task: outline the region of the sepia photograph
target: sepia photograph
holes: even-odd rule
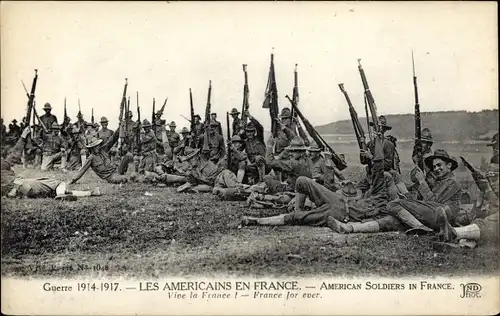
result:
[[[190,304],[202,304],[199,314],[256,314],[272,312],[289,314],[394,313],[424,294],[437,309],[405,308],[405,313],[447,313],[439,301],[449,297],[469,308],[452,312],[499,312],[499,151],[497,2],[86,2],[2,1],[0,5],[1,55],[1,243],[2,313],[198,314]],[[380,300],[385,295],[395,295],[388,303],[401,307],[361,311],[364,303]],[[328,298],[344,299],[350,310],[332,308]],[[152,311],[158,299],[163,305],[175,300],[175,309]],[[119,299],[130,309],[103,310]],[[287,301],[295,300],[296,308],[278,309]],[[59,310],[48,303],[53,301],[66,306]],[[100,302],[86,306],[91,296]],[[218,301],[233,305],[223,310]],[[30,307],[18,301],[31,299]]]

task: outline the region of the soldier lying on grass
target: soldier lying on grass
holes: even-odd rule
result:
[[[65,182],[52,178],[46,178],[26,179],[19,177],[17,177],[12,169],[15,160],[20,156],[20,152],[13,152],[5,159],[1,158],[1,195],[11,198],[19,197],[38,198],[53,198],[67,200],[76,200],[77,197],[96,196],[100,196],[101,194],[98,187],[91,191],[86,191],[68,190]]]

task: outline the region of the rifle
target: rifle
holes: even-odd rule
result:
[[[349,110],[354,130],[357,139],[358,145],[361,150],[367,150],[367,146],[364,132],[356,111],[352,104],[352,103],[348,94],[345,90],[342,82],[341,84],[340,82],[339,87],[341,91],[344,95],[349,107]]]
[[[140,157],[142,147],[141,144],[140,137],[141,121],[140,112],[139,101],[138,90],[136,93],[136,98],[137,104],[136,102],[137,116],[138,114],[136,129],[135,136],[135,140],[137,152],[137,153]]]
[[[91,122],[93,126],[94,124],[94,112],[92,107],[91,118]]]
[[[292,98],[296,105],[298,106],[299,102],[298,80],[297,64],[295,64],[294,75],[294,85]],[[297,118],[297,113],[292,109],[291,114],[293,115],[291,116]]]
[[[48,133],[48,129],[47,128],[44,124],[40,119],[40,118],[37,113],[36,108],[36,101],[34,101],[33,106],[33,125],[35,122],[35,117],[36,117],[44,132],[47,133]]]
[[[193,98],[191,88],[189,89],[190,99],[190,111],[191,121],[190,119],[191,124],[190,129],[191,129],[191,133],[194,133],[195,131],[195,121],[194,117],[195,115],[193,102]]]
[[[332,160],[336,166],[340,171],[344,170],[347,166],[344,160],[336,154],[334,150],[330,147],[317,131],[316,131],[312,125],[304,116],[298,108],[294,101],[287,95],[286,97],[289,101],[296,112],[298,116],[302,121],[306,129],[310,135],[315,141],[322,150],[327,150],[332,155]]]
[[[265,95],[265,99],[263,104],[263,108],[269,108],[270,115],[271,119],[271,129],[273,137],[276,138],[278,134],[279,129],[278,120],[279,109],[278,104],[278,96],[274,66],[274,55],[272,52],[271,59],[270,68],[268,78]]]
[[[413,78],[414,93],[415,103],[414,109],[415,131],[415,147],[417,158],[417,164],[420,169],[425,173],[424,163],[423,158],[423,152],[421,136],[421,124],[420,107],[418,93],[417,78],[415,72],[415,67],[414,63],[413,50],[412,52],[412,56]]]
[[[38,78],[38,73],[37,75],[38,70],[36,68],[35,71],[35,76],[33,80],[31,90],[29,96],[28,95],[27,113],[26,117],[27,121],[27,126],[31,126],[30,125],[31,112],[33,107],[35,96],[36,86]],[[24,82],[23,85],[24,87]]]
[[[371,131],[369,115],[368,110],[368,106],[366,94],[363,93],[365,109],[366,122],[369,135],[370,142],[372,139],[372,131]]]
[[[126,77],[125,80],[125,84],[120,104],[119,123],[120,124],[119,129],[119,133],[118,146],[120,154],[120,156],[124,156],[123,148],[123,144],[125,137],[125,126],[121,123],[123,123],[123,118],[126,105],[126,95],[128,83],[128,79]]]
[[[377,112],[377,108],[372,94],[370,90],[366,76],[360,62],[361,60],[362,59],[358,59],[358,67],[367,100],[368,105],[371,113],[373,124],[373,128],[376,133],[380,133],[380,128],[378,120]]]
[[[231,162],[231,145],[230,147],[231,142],[230,123],[230,118],[229,112],[226,112],[226,116],[227,134],[227,140],[228,146],[227,161],[228,167],[230,166]]]
[[[209,85],[207,98],[207,102],[205,112],[205,121],[208,125],[210,123],[211,105],[211,92],[212,88],[211,84],[211,80],[209,80]]]
[[[179,115],[187,121],[191,123],[191,120],[186,117],[182,115]]]
[[[156,127],[155,110],[155,99],[153,96],[153,102],[152,117],[151,116],[152,122],[153,130],[156,136]]]
[[[244,114],[249,110],[249,90],[248,81],[247,68],[247,64],[243,64],[244,78],[245,79],[244,84],[243,102],[242,107],[242,114],[241,121],[242,119],[243,126],[245,126],[247,122],[248,117]]]
[[[62,129],[65,130],[66,130],[67,126],[69,123],[69,118],[67,114],[66,97],[64,99],[64,114],[63,125]]]

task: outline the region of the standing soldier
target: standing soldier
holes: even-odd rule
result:
[[[230,113],[233,119],[232,128],[232,136],[238,135],[241,137],[243,137],[245,125],[244,127],[243,124],[242,120],[237,116],[241,113],[235,108],[233,108]]]
[[[46,102],[43,108],[43,109],[45,112],[46,113],[41,116],[40,115],[40,120],[47,129],[50,129],[53,124],[54,123],[58,123],[57,117],[53,114],[51,114],[52,107],[51,107],[50,103]]]
[[[54,163],[61,159],[61,168],[65,170],[66,160],[65,154],[66,156],[65,142],[59,133],[60,128],[58,124],[54,122],[51,127],[51,130],[46,134],[41,134],[40,137],[43,142],[42,149],[43,154],[41,168],[42,171],[48,170],[53,168]]]
[[[180,138],[179,134],[175,132],[176,126],[176,124],[173,120],[169,125],[170,131],[167,132],[167,137],[172,151],[173,153],[174,148],[175,148],[179,145],[180,139]]]
[[[211,122],[213,122],[215,123],[214,128],[215,126],[219,135],[223,135],[223,132],[221,124],[218,120],[217,122],[217,114],[215,113],[211,113]]]
[[[113,135],[113,131],[112,131],[107,128],[108,124],[108,120],[107,118],[103,116],[100,121],[101,125],[102,125],[102,129],[98,131],[98,138],[102,139],[104,143]]]

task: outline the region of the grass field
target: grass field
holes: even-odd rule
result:
[[[78,189],[89,189],[99,186],[104,196],[81,198],[75,202],[63,202],[50,199],[2,199],[2,275],[28,276],[120,276],[153,277],[179,275],[209,275],[213,274],[281,276],[285,275],[302,276],[327,275],[334,276],[357,275],[405,276],[426,274],[447,276],[498,273],[498,245],[487,245],[469,251],[455,250],[439,251],[434,249],[432,237],[409,237],[399,233],[337,235],[327,228],[299,227],[238,227],[242,215],[266,216],[280,214],[279,210],[249,210],[243,202],[225,202],[210,194],[177,194],[174,189],[134,183],[121,186],[107,184],[90,171],[73,188]],[[353,163],[344,173],[347,178],[360,179],[362,167]],[[16,173],[24,177],[48,176],[38,171],[17,168]],[[78,264],[108,268],[105,272],[78,268]],[[47,174],[67,180],[72,175],[54,171]],[[457,175],[466,182],[471,180],[467,173],[458,171]],[[488,151],[476,154],[471,161],[477,164],[479,155],[488,156]]]

